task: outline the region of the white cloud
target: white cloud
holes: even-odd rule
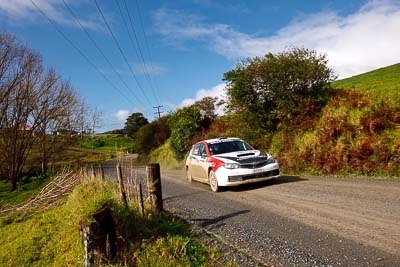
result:
[[[127,118],[130,114],[129,110],[118,110],[114,115],[116,119],[120,122],[125,122]]]
[[[183,107],[188,106],[193,104],[197,101],[202,99],[205,97],[217,97],[219,101],[220,100],[226,100],[226,94],[224,89],[225,89],[226,84],[225,83],[221,83],[209,89],[199,89],[196,94],[195,98],[187,98],[183,100],[182,101],[179,105],[179,107]],[[222,115],[224,112],[224,107],[223,105],[219,107],[218,107],[216,111],[217,115]]]
[[[159,33],[164,36],[165,40],[171,44],[182,46],[186,41],[191,40],[203,41],[215,52],[233,60],[243,58],[263,55],[269,52],[279,52],[289,47],[298,46],[314,49],[328,55],[330,64],[341,78],[365,72],[380,67],[400,62],[400,3],[396,1],[383,1],[370,1],[353,14],[342,16],[333,11],[301,16],[292,21],[289,25],[281,29],[271,36],[256,36],[240,32],[225,24],[206,24],[202,18],[186,14],[176,10],[160,9],[154,14],[155,25]]]
[[[30,0],[0,0],[0,13],[14,23],[21,24],[30,21],[34,22],[43,21],[47,22]],[[34,0],[34,2],[38,8],[50,18],[58,23],[76,27],[80,27],[73,16],[71,16],[63,2],[59,0]],[[98,31],[103,31],[102,27],[98,20],[95,16],[90,17],[86,16],[86,18],[79,17],[80,22],[85,28]],[[75,7],[88,2],[87,0],[71,1],[73,0],[64,0],[72,9],[76,11]]]
[[[145,62],[144,65],[141,63],[136,63],[130,64],[133,66],[133,70],[135,73],[136,74],[144,74],[148,73],[149,75],[152,74],[161,74],[165,72],[166,70],[166,69],[162,64],[154,62]]]

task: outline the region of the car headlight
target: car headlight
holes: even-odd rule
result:
[[[275,158],[271,156],[267,161],[267,164],[271,164],[276,162],[276,159]]]
[[[223,166],[227,169],[236,169],[240,168],[240,165],[236,163],[224,163]]]

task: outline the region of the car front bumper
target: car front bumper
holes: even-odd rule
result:
[[[249,169],[240,168],[238,169],[227,169],[223,167],[219,168],[215,173],[217,177],[219,186],[232,186],[249,183],[258,182],[271,179],[276,178],[280,176],[279,164],[277,163],[269,164],[261,168]]]

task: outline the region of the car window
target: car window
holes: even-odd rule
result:
[[[206,152],[205,145],[204,144],[200,144],[199,153],[199,155],[206,155],[207,153]]]
[[[193,155],[200,155],[200,149],[201,145],[205,146],[202,144],[198,144],[196,145],[195,146],[193,150]]]
[[[240,140],[235,140],[233,141],[228,141],[217,143],[215,143],[209,144],[209,150],[212,155],[227,153],[240,151],[253,150],[251,146],[244,142]]]

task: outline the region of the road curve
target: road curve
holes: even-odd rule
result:
[[[400,266],[400,181],[390,180],[319,178],[282,177],[275,181],[268,181],[257,184],[228,188],[219,193],[212,193],[207,185],[187,182],[184,171],[162,171],[162,181],[164,205],[166,209],[179,215],[191,222],[218,236],[230,244],[267,265],[288,266]]]

